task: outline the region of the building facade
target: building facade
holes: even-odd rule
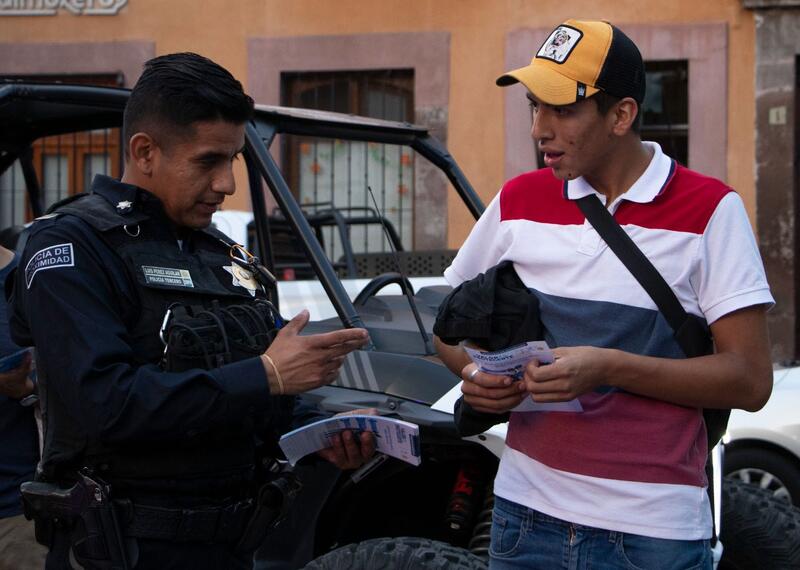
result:
[[[335,0],[169,0],[0,0],[0,76],[19,78],[43,77],[130,86],[135,82],[145,59],[173,51],[197,51],[228,67],[258,103],[314,107],[427,124],[445,142],[485,202],[493,198],[505,178],[536,167],[538,159],[529,134],[529,112],[522,87],[499,89],[493,80],[505,70],[528,63],[552,26],[570,17],[605,19],[622,28],[639,46],[647,63],[648,81],[644,134],[690,167],[725,180],[741,194],[756,229],[778,305],[769,313],[775,358],[794,358],[798,353],[798,280],[795,268],[797,167],[796,134],[797,67],[800,50],[800,0],[692,0],[619,2],[578,0],[566,3],[525,0]],[[363,189],[371,180],[383,180],[382,203],[390,209],[407,242],[416,247],[458,247],[472,226],[467,210],[438,190],[426,190],[412,161],[402,149],[371,149],[310,140],[284,141],[278,148],[285,173],[302,202],[346,199],[333,193],[334,183],[346,164],[363,172],[360,184],[347,194],[348,204],[365,200]],[[42,178],[51,180],[52,196],[82,190],[94,172],[118,172],[116,134],[93,133],[61,152],[70,141],[44,141],[33,150]],[[249,208],[245,192],[231,198],[229,208]]]

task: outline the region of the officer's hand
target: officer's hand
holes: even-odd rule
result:
[[[32,381],[29,377],[32,365],[32,358],[30,352],[23,357],[23,360],[19,367],[7,372],[0,373],[0,394],[13,399],[21,399],[33,393],[34,389],[34,385]]]
[[[298,335],[309,321],[309,313],[304,310],[283,327],[265,353],[273,361],[261,358],[267,371],[271,393],[292,395],[308,391],[329,383],[335,379],[346,355],[354,350],[364,346],[368,341],[367,331],[361,328],[345,329],[322,334],[302,336]],[[281,382],[272,366],[272,362],[280,375]]]
[[[361,432],[359,436],[349,430],[330,436],[331,447],[319,451],[318,455],[342,470],[356,469],[370,459],[375,453],[375,438],[371,432]]]
[[[515,382],[511,377],[493,375],[479,371],[477,365],[469,362],[462,370],[461,375],[464,381],[461,386],[464,401],[478,412],[502,414],[517,406],[529,394],[525,391],[526,385],[520,381]]]
[[[524,382],[529,393],[534,401],[543,403],[568,401],[593,390],[606,382],[606,371],[610,363],[609,359],[613,358],[611,350],[593,347],[565,347],[552,350],[556,361],[548,365],[540,366],[532,364],[525,369]]]

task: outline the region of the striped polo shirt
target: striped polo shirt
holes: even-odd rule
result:
[[[654,537],[689,540],[711,536],[711,514],[705,489],[706,436],[701,411],[606,387],[580,397],[583,413],[543,412],[513,413],[495,485],[496,495],[573,523]],[[655,304],[585,218],[573,200],[596,192],[582,177],[566,183],[555,178],[549,168],[520,175],[506,183],[476,225],[444,276],[453,287],[502,261],[511,260],[522,281],[538,299],[549,346],[589,346],[615,348],[642,355],[670,358],[685,357]],[[709,324],[738,308],[773,303],[756,244],[740,197],[726,185],[676,164],[655,143],[644,143],[653,149],[653,158],[643,175],[609,207],[615,218],[671,286],[686,311],[706,319]]]

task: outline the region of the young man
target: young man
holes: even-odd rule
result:
[[[478,372],[460,348],[437,343],[446,365],[463,378],[463,405],[473,412],[504,414],[527,397],[543,403],[580,399],[581,413],[511,413],[505,452],[494,484],[496,498],[491,545],[491,568],[710,568],[711,513],[704,470],[708,450],[701,408],[761,408],[770,396],[772,376],[764,310],[773,302],[741,198],[727,186],[675,163],[654,143],[642,142],[637,131],[645,89],[645,73],[639,49],[620,30],[605,22],[568,20],[553,32],[528,65],[499,77],[499,86],[520,82],[527,87],[532,116],[532,135],[547,167],[509,180],[485,211],[444,276],[454,286],[508,259],[530,292],[538,298],[547,341],[554,348],[555,362],[546,366],[528,365],[522,382]],[[685,310],[708,321],[715,341],[715,354],[686,359],[654,302],[585,219],[574,200],[595,193],[674,290]]]
[[[90,568],[124,567],[120,550],[131,568],[251,568],[253,545],[236,548],[244,532],[267,532],[266,524],[257,520],[256,439],[274,442],[274,433],[287,429],[295,395],[331,382],[336,376],[345,355],[368,341],[364,329],[342,330],[320,335],[299,336],[309,316],[305,312],[283,327],[264,354],[210,368],[202,362],[170,372],[160,365],[165,349],[158,335],[168,309],[180,304],[208,308],[236,306],[245,325],[258,313],[250,308],[267,293],[251,273],[234,262],[230,239],[208,226],[217,207],[235,190],[232,166],[244,146],[245,125],[253,114],[253,101],[226,69],[196,54],[171,54],[148,61],[125,109],[123,135],[126,145],[125,170],[121,182],[101,175],[93,181],[92,193],[63,204],[33,225],[16,275],[11,333],[20,345],[35,345],[46,423],[41,478],[68,488],[85,472],[110,484],[113,511],[84,512],[77,525],[50,524],[50,568],[68,567],[69,557]],[[374,452],[374,440],[346,435],[322,455],[341,468],[355,468]],[[228,330],[233,353],[236,330]]]

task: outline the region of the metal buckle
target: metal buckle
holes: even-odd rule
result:
[[[167,327],[172,315],[174,304],[171,304],[166,311],[163,318],[161,326],[159,330],[159,337],[162,343],[166,347],[167,345],[167,340],[165,337]]]
[[[248,264],[252,264],[256,262],[255,256],[250,253],[245,247],[239,244],[234,243],[234,244],[230,246],[229,254],[232,260],[240,260]]]

